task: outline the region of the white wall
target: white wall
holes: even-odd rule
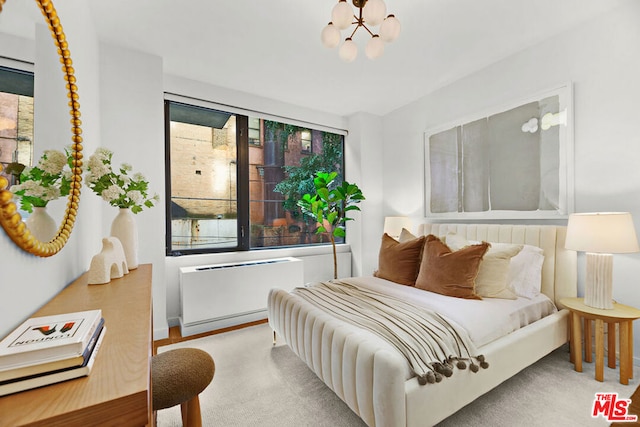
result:
[[[640,231],[640,135],[637,129],[640,93],[640,55],[640,1],[627,1],[618,9],[464,78],[384,117],[384,205],[384,214],[404,214],[422,219],[424,210],[423,190],[424,154],[423,132],[429,128],[520,99],[571,80],[574,86],[575,180],[575,207],[577,212],[602,211],[630,211],[634,217],[636,230]],[[640,272],[640,254],[614,255],[614,298],[625,304],[640,307],[638,276]],[[581,296],[584,288],[584,258],[579,256],[579,291]],[[636,334],[634,346],[636,354],[640,354],[640,335]]]
[[[377,268],[379,250],[383,227],[382,206],[383,197],[382,150],[383,139],[381,118],[370,114],[359,113],[349,117],[349,133],[345,150],[345,179],[349,182],[357,184],[362,191],[365,198],[359,205],[361,212],[352,212],[350,217],[356,219],[347,223],[347,237],[354,254],[352,260],[354,276],[371,275]]]
[[[132,164],[134,174],[139,171],[148,179],[150,192],[161,196],[161,202],[152,208],[146,208],[135,216],[138,232],[139,245],[138,260],[140,264],[152,263],[153,267],[153,307],[154,339],[167,337],[166,303],[164,258],[165,228],[164,192],[164,123],[162,61],[160,57],[100,43],[100,73],[101,145],[113,151],[112,163],[115,168],[124,163]],[[118,211],[89,190],[85,188],[94,203],[100,203],[102,221],[95,224],[101,225],[101,236],[109,236],[111,223]],[[94,243],[94,254],[101,250],[101,242],[98,238]]]

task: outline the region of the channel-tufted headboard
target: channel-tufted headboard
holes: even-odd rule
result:
[[[559,302],[561,298],[577,296],[577,256],[575,251],[565,249],[564,245],[566,234],[566,226],[540,225],[473,224],[432,223],[424,223],[419,226],[418,235],[426,235],[431,234],[441,237],[452,231],[470,240],[506,243],[527,244],[537,246],[543,249],[545,258],[542,268],[542,280],[541,291],[555,302],[558,307],[563,308]]]

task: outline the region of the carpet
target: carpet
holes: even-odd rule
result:
[[[365,426],[364,422],[351,411],[279,338],[276,346],[272,346],[272,333],[267,323],[242,329],[161,347],[158,352],[185,347],[199,348],[210,353],[215,361],[216,369],[213,381],[200,395],[203,426],[243,427],[247,426],[276,427],[300,426],[327,427],[356,427]],[[576,373],[568,360],[568,346],[558,349],[438,424],[438,427],[483,426],[501,427],[598,426],[610,425],[601,417],[593,419],[591,413],[595,392],[617,392],[621,398],[629,398],[638,386],[638,368],[634,366],[634,378],[627,387],[618,382],[618,371],[605,367],[605,381],[601,383],[594,380],[594,363],[583,363],[584,372]],[[181,426],[180,410],[177,406],[157,411],[157,427]]]

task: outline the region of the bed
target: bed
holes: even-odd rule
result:
[[[444,236],[452,233],[473,241],[525,244],[541,248],[544,254],[540,273],[541,277],[540,292],[556,305],[548,315],[521,327],[510,328],[499,337],[486,336],[479,338],[478,350],[489,363],[490,367],[474,373],[469,369],[456,371],[453,375],[435,384],[422,385],[411,373],[406,359],[387,341],[367,331],[335,317],[293,293],[278,289],[271,289],[268,301],[269,325],[309,367],[331,389],[369,426],[423,426],[434,425],[562,345],[568,341],[568,311],[559,304],[560,298],[577,296],[576,252],[564,249],[565,227],[546,225],[460,224],[426,224],[419,226],[418,235]],[[373,278],[352,278],[356,282],[374,288],[385,287],[385,279]]]

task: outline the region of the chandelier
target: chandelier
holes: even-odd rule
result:
[[[392,14],[386,16],[386,6],[383,0],[352,0],[353,5],[357,8],[356,14],[346,0],[339,0],[332,10],[331,16],[332,20],[321,32],[321,39],[324,46],[332,49],[340,44],[341,38],[340,30],[345,30],[352,25],[356,26],[338,50],[340,58],[347,62],[352,62],[357,57],[358,49],[356,43],[351,39],[360,28],[364,28],[371,37],[366,44],[365,51],[366,56],[370,59],[378,58],[383,54],[385,42],[393,42],[400,34],[400,21]],[[374,34],[372,28],[379,25],[379,34]]]

